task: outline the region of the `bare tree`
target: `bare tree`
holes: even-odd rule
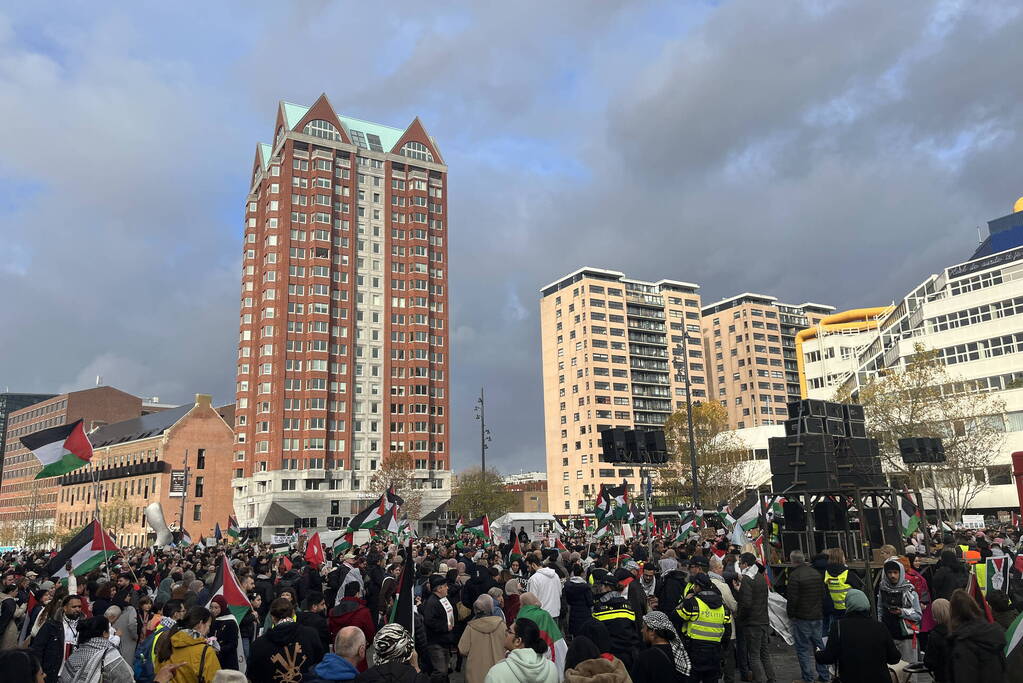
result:
[[[887,369],[859,388],[855,395],[839,394],[837,400],[862,404],[865,408],[868,435],[878,440],[885,470],[902,478],[912,488],[931,490],[930,498],[950,519],[958,519],[985,486],[984,469],[994,463],[1004,441],[1004,403],[974,381],[957,379],[951,375],[937,352],[917,343],[904,366]],[[905,464],[899,454],[898,439],[910,437],[930,437],[943,439],[946,462],[933,465]]]
[[[399,452],[390,454],[383,458],[379,469],[375,471],[370,480],[371,489],[382,494],[391,488],[405,500],[403,510],[409,519],[419,519],[422,512],[422,493],[420,489],[414,488],[414,456],[410,453]]]
[[[749,455],[749,446],[729,429],[726,409],[716,402],[694,404],[693,409],[694,435],[697,457],[697,474],[700,502],[704,509],[715,509],[721,500],[735,501],[743,497],[745,489],[754,486],[754,464]],[[676,504],[690,505],[692,497],[692,473],[688,427],[687,410],[684,406],[669,417],[664,426],[669,456],[669,464],[657,470],[657,489],[659,494]]]

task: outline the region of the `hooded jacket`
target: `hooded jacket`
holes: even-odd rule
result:
[[[691,667],[693,671],[714,671],[718,669],[720,664],[722,646],[727,644],[730,638],[731,626],[726,624],[722,641],[714,642],[684,637],[684,642],[691,661]],[[682,606],[685,611],[698,614],[700,610],[697,598],[702,601],[710,608],[715,610],[725,605],[722,596],[715,590],[703,590],[683,600]],[[725,613],[730,614],[726,606]]]
[[[844,683],[877,683],[890,680],[888,664],[896,664],[901,657],[890,634],[884,626],[871,619],[868,611],[847,611],[845,618],[833,621],[825,649],[815,652],[817,663],[836,665],[838,675]],[[872,656],[864,655],[872,652]]]
[[[558,683],[559,675],[556,665],[543,655],[537,654],[532,648],[519,648],[510,652],[506,658],[493,666],[484,679],[485,683]]]
[[[548,612],[556,620],[561,614],[561,595],[562,589],[560,577],[551,567],[540,567],[529,579],[527,585],[528,591],[536,595],[541,603],[541,608]]]
[[[489,669],[504,657],[504,639],[507,631],[504,618],[499,616],[478,617],[468,622],[458,642],[458,651],[466,656],[465,683],[482,683]]]
[[[589,584],[581,577],[573,577],[564,585],[564,592],[566,603],[568,607],[568,630],[573,636],[578,634],[578,630],[585,624],[592,614],[593,598],[593,591]]]
[[[205,639],[197,638],[186,631],[177,631],[172,634],[171,639],[172,650],[170,660],[165,660],[174,663],[184,663],[175,673],[174,682],[187,683],[196,683],[199,679],[200,670],[205,681],[211,681],[216,673],[221,669],[216,651],[206,643]],[[157,672],[164,665],[165,661],[156,661],[154,668]]]
[[[682,625],[681,620],[676,613],[676,609],[684,596],[684,591],[687,581],[685,572],[679,569],[675,569],[663,575],[658,590],[658,609],[667,614],[678,631]]]
[[[1005,634],[1000,626],[982,621],[968,622],[948,634],[949,654],[946,680],[950,683],[988,683],[1005,680],[1006,672],[1006,663],[1004,653],[1006,643]]]
[[[837,577],[848,570],[845,581],[852,589],[863,590],[863,582],[859,575],[845,564],[839,563],[827,563],[823,572],[823,579],[826,583],[828,576]],[[825,589],[823,596],[824,614],[828,615],[841,614],[841,611],[835,609],[832,602],[830,593]]]
[[[922,616],[919,598],[914,587],[907,579],[903,565],[898,560],[892,559],[885,562],[876,600],[878,620],[885,624],[894,639],[910,639],[918,631]],[[887,571],[898,568],[898,579],[894,584],[887,578]],[[888,610],[893,606],[898,606],[899,614],[893,614]]]
[[[966,588],[969,578],[969,572],[966,566],[956,555],[955,551],[951,549],[945,549],[941,553],[931,580],[931,597],[933,601],[939,598],[949,599],[956,588]]]
[[[283,621],[274,626],[266,633],[258,638],[251,645],[246,674],[253,683],[278,683],[282,680],[293,680],[303,675],[324,657],[319,636],[316,632],[293,621]],[[274,660],[279,653],[281,658]]]
[[[356,667],[339,655],[332,653],[327,653],[319,664],[315,665],[310,673],[306,675],[304,679],[305,683],[332,683],[338,681],[349,681],[354,679],[359,675]]]
[[[564,679],[565,683],[631,683],[631,679],[629,674],[621,660],[614,658],[609,659],[604,656],[582,661],[576,667],[566,670]]]

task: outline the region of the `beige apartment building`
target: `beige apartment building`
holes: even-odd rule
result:
[[[630,279],[621,272],[585,267],[552,282],[541,290],[541,329],[549,510],[557,515],[579,515],[591,509],[600,485],[628,482],[632,491],[639,492],[639,468],[615,466],[601,460],[600,430],[612,427],[660,428],[673,411],[686,403],[681,345],[688,335],[688,361],[694,401],[708,400],[699,288],[696,284],[672,280],[652,282]]]
[[[797,305],[779,303],[776,297],[746,292],[702,307],[702,323],[705,355],[711,371],[707,372],[710,395],[728,409],[729,427],[737,429],[782,423],[788,416],[786,402],[800,400],[799,372],[795,348],[795,335],[801,330],[818,324],[821,319],[835,311],[834,307],[809,302]]]

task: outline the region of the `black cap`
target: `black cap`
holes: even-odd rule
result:
[[[621,568],[616,569],[613,575],[613,578],[616,583],[619,583],[632,577],[631,572],[623,567],[619,567]]]
[[[429,581],[430,587],[431,592],[437,590],[440,586],[450,584],[446,576],[441,574],[435,574],[430,577]]]
[[[692,557],[689,562],[690,566],[694,566],[693,565],[705,568],[709,568],[709,560],[701,555]]]

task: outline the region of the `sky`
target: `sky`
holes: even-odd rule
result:
[[[453,459],[456,470],[479,462],[479,434],[472,407],[485,386],[492,439],[488,459],[506,473],[544,468],[538,288],[584,265],[623,271],[631,277],[699,282],[704,303],[749,291],[846,308],[890,303],[945,266],[965,260],[977,244],[977,226],[1007,213],[1023,191],[1023,47],[1023,9],[1017,2],[734,1],[401,2],[304,2],[133,3],[8,3],[0,17],[0,389],[35,392],[88,388],[101,375],[105,384],[172,403],[210,392],[219,404],[233,401],[244,203],[256,142],[270,142],[278,100],[309,104],[324,91],[342,114],[403,128],[419,115],[449,164],[449,249]]]

